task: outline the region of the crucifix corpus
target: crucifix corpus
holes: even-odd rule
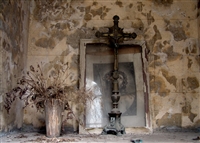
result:
[[[122,28],[118,27],[119,20],[119,16],[115,15],[113,18],[114,26],[110,27],[108,32],[104,33],[102,33],[98,31],[96,33],[96,37],[100,38],[101,37],[107,37],[109,40],[111,48],[113,48],[114,52],[114,69],[112,75],[113,82],[113,86],[111,98],[112,102],[112,109],[110,113],[108,113],[109,115],[109,121],[108,125],[105,126],[102,132],[102,134],[106,135],[107,134],[111,134],[120,135],[125,134],[125,128],[121,123],[121,113],[118,108],[118,101],[120,100],[119,89],[119,84],[118,80],[119,76],[118,67],[118,48],[120,47],[120,43],[122,43],[125,37],[126,38],[131,38],[135,39],[137,37],[136,33],[124,33]]]

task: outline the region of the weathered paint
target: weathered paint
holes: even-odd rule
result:
[[[0,102],[1,106],[0,115],[1,120],[0,125],[0,131],[10,131],[14,127],[21,128],[23,121],[23,103],[17,98],[13,105],[11,109],[11,113],[7,114],[2,108],[3,104],[4,93],[9,91],[16,86],[18,77],[22,76],[22,71],[26,68],[27,56],[27,52],[28,46],[27,48],[28,39],[29,5],[29,1],[12,0],[6,1],[1,0],[0,3],[0,60],[0,81],[1,79],[0,88]]]
[[[96,30],[104,30],[113,25],[112,16],[119,15],[120,19],[119,26],[124,28],[125,32],[136,32],[138,36],[135,40],[146,40],[147,54],[145,58],[149,60],[144,64],[148,65],[148,73],[149,77],[145,78],[146,86],[150,88],[148,95],[149,104],[147,108],[151,115],[152,125],[154,129],[158,128],[174,126],[183,127],[196,127],[200,124],[199,113],[200,106],[199,103],[200,99],[199,95],[200,89],[199,84],[200,80],[199,35],[200,28],[199,19],[199,0],[186,0],[182,1],[176,0],[131,0],[127,1],[117,0],[101,0],[97,1],[87,0],[69,0],[65,1],[55,0],[44,0],[40,1],[34,0],[30,0],[30,23],[28,31],[29,31],[28,50],[27,59],[28,57],[28,65],[35,65],[43,61],[46,67],[52,67],[58,61],[68,61],[74,72],[74,78],[78,83],[79,63],[79,49],[80,39],[94,39]],[[23,53],[17,52],[19,48],[21,52],[25,47],[19,45],[20,39],[15,33],[22,33],[23,25],[17,25],[26,18],[17,19],[17,13],[23,14],[28,12],[22,10],[10,8],[15,6],[10,3],[3,12],[4,18],[0,18],[0,30],[7,23],[7,30],[4,30],[8,38],[1,38],[1,47],[3,47],[3,53],[12,53],[12,56],[7,56],[3,61],[1,65],[8,69],[5,77],[9,79],[13,79],[13,70],[16,65],[11,63],[21,63],[19,58]],[[28,124],[32,124],[36,127],[42,126],[44,121],[39,117],[35,117],[34,122],[28,111],[35,112],[31,109],[25,109],[24,123]],[[14,19],[5,21],[5,16],[7,13],[16,14]],[[21,70],[26,67],[21,64]],[[47,72],[52,68],[46,68]],[[15,27],[11,23],[16,23]],[[9,87],[8,82],[5,86]]]

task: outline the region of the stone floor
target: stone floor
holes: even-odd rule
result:
[[[140,139],[142,143],[193,143],[199,143],[200,141],[200,140],[192,140],[197,138],[200,134],[199,132],[155,132],[151,134],[126,134],[121,136],[109,135],[100,135],[92,134],[88,135],[72,134],[64,134],[57,138],[47,138],[44,133],[32,132],[21,132],[17,131],[19,132],[13,132],[2,135],[1,134],[0,141],[2,143],[60,143],[69,142],[74,143],[72,142],[87,143],[128,143],[135,142],[131,140],[135,140]]]

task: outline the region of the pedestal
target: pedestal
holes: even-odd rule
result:
[[[101,134],[103,135],[112,134],[119,136],[123,134],[127,134],[125,132],[125,128],[121,123],[121,117],[120,119],[121,115],[121,112],[117,113],[108,113],[109,115],[109,124],[105,126]]]

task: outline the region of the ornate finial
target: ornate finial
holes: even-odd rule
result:
[[[119,20],[119,16],[115,15],[113,18],[114,21],[118,21]]]
[[[119,47],[119,43],[122,43],[125,37],[126,38],[131,38],[135,39],[137,37],[136,33],[132,32],[134,33],[125,33],[123,32],[123,28],[121,28],[118,26],[119,20],[120,19],[118,15],[114,15],[116,16],[113,16],[113,20],[114,24],[113,26],[109,28],[109,31],[105,33],[100,33],[102,32],[97,31],[95,35],[97,35],[95,36],[99,38],[102,37],[108,37],[109,39],[110,45],[111,43],[112,48],[117,48]]]

